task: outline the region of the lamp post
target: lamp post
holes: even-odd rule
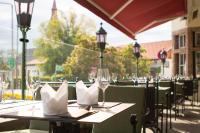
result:
[[[164,49],[159,52],[159,57],[163,65],[163,76],[164,74],[164,65],[167,57],[167,53]]]
[[[138,60],[140,56],[140,45],[139,42],[138,44],[136,40],[134,47],[133,45],[133,53],[136,58],[136,75],[138,78]]]
[[[100,50],[100,58],[99,56],[100,60],[100,68],[103,68],[103,53],[105,49],[106,42],[107,32],[103,29],[102,24],[104,23],[100,23],[101,26],[99,30],[96,32],[97,46]]]
[[[26,44],[29,40],[25,37],[27,37],[26,34],[27,32],[30,28],[31,21],[33,10],[34,4],[34,0],[14,0],[15,5],[16,13],[17,18],[18,26],[20,29],[22,33],[22,38],[20,40],[22,43],[23,44],[22,49],[22,99],[25,99],[26,80]]]

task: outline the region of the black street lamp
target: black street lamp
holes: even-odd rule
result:
[[[17,18],[18,26],[20,29],[22,33],[22,38],[20,40],[22,43],[23,44],[22,49],[22,99],[25,99],[26,80],[26,44],[29,40],[26,38],[26,34],[27,32],[30,28],[31,20],[33,11],[34,3],[35,0],[14,0],[15,5],[16,13]]]
[[[106,42],[107,32],[103,29],[102,24],[103,23],[100,23],[101,27],[100,27],[99,31],[96,32],[97,46],[100,50],[100,58],[99,56],[100,60],[100,68],[103,68],[103,53],[105,49]]]
[[[159,57],[163,65],[163,76],[164,74],[164,65],[167,57],[167,53],[164,49],[159,52]]]
[[[133,53],[136,58],[137,62],[135,63],[137,63],[136,68],[136,75],[138,78],[138,60],[140,56],[140,44],[136,42],[135,41],[135,45],[133,47]]]

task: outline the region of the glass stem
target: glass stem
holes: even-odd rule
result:
[[[105,91],[103,91],[103,106],[105,103]]]
[[[12,94],[11,99],[14,100],[14,88],[12,88]]]
[[[5,102],[5,92],[3,88],[2,89],[2,101]]]

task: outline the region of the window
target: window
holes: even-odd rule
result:
[[[195,32],[195,46],[200,46],[200,32]]]
[[[184,76],[185,74],[185,54],[179,54],[179,74]]]
[[[185,47],[185,35],[183,34],[184,35],[179,35],[179,48],[184,47]]]
[[[174,39],[175,39],[175,44],[174,49],[178,49],[179,48],[185,47],[185,35],[183,34],[179,35],[176,35]]]
[[[175,42],[174,49],[178,49],[179,47],[179,35],[176,35],[175,38]]]
[[[196,77],[200,77],[200,51],[198,52],[196,52],[196,59],[195,57],[196,63]]]
[[[198,16],[198,10],[195,10],[194,12],[193,10],[192,19],[196,19]]]

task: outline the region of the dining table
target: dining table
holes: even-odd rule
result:
[[[81,129],[82,125],[87,125],[100,124],[105,121],[116,115],[121,113],[131,107],[135,105],[135,103],[110,102],[106,102],[104,106],[103,107],[101,102],[100,102],[96,105],[90,106],[86,106],[78,105],[75,100],[69,100],[68,103],[68,110],[69,111],[64,114],[52,115],[45,115],[43,111],[43,105],[42,101],[19,100],[19,101],[16,100],[12,103],[8,103],[0,104],[0,118],[7,118],[16,119],[31,120],[48,121],[50,125],[49,130],[50,133],[60,133],[65,132],[70,130],[68,129],[67,130],[66,124],[72,126],[69,128],[73,128],[73,129],[69,129],[77,133],[80,132],[85,132],[83,131]],[[87,130],[87,132],[92,130],[92,126],[88,126],[90,129],[85,130],[86,133]]]

